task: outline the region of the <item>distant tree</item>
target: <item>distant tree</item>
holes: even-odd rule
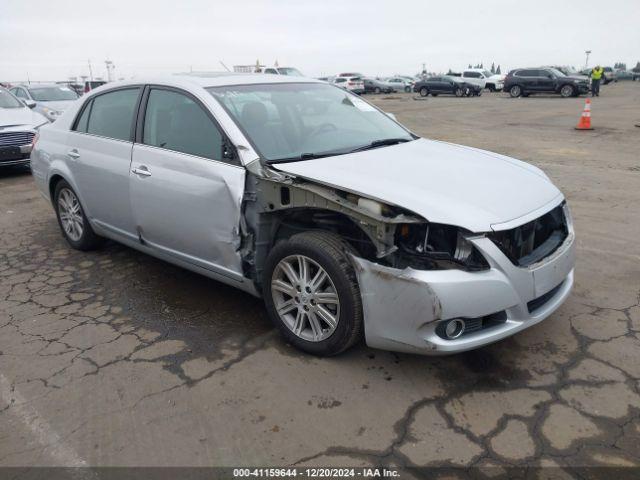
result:
[[[616,62],[614,65],[614,67],[615,69],[626,70],[626,63],[620,62]]]
[[[452,73],[453,73],[451,69],[449,67],[449,69],[446,75],[452,75]]]
[[[469,69],[473,68],[471,64],[469,64],[468,67]]]
[[[491,68],[490,70],[492,74],[495,74],[496,73],[495,68],[495,64],[496,63],[492,62]]]
[[[638,62],[637,62],[636,66],[631,70],[636,73],[640,73],[640,61]]]
[[[500,65],[498,65],[495,72],[497,74],[501,74],[501,70]]]

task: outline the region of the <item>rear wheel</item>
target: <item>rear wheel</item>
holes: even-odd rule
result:
[[[263,292],[266,306],[270,317],[283,336],[293,345],[301,350],[316,355],[327,356],[339,354],[353,345],[362,338],[363,326],[362,301],[356,275],[346,253],[351,249],[338,235],[329,232],[313,231],[295,235],[275,246],[267,259],[264,271]]]
[[[458,87],[457,87],[454,92],[454,93],[456,97],[460,97],[464,96],[465,92],[462,88]]]
[[[516,98],[521,96],[522,94],[522,89],[519,85],[515,85],[510,88],[509,93],[512,98]]]
[[[567,98],[575,95],[575,89],[576,88],[571,85],[565,85],[561,87],[560,93],[563,98]]]
[[[411,92],[411,88],[410,86],[406,86],[405,85],[404,90],[406,93],[410,93]]]
[[[103,238],[96,235],[86,217],[76,194],[69,184],[66,181],[62,180],[57,183],[54,193],[54,204],[57,217],[62,233],[66,240],[72,248],[85,251],[94,249],[100,246],[103,242]]]
[[[427,88],[425,87],[421,87],[419,91],[421,97],[427,97],[429,94],[429,92]]]

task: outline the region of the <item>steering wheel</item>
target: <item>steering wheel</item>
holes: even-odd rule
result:
[[[335,131],[338,129],[337,128],[334,124],[330,123],[322,123],[316,127],[310,132],[309,136],[312,137],[316,136],[322,133],[327,133],[331,131]]]

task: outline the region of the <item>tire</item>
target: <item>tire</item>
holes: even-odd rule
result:
[[[83,251],[93,250],[102,245],[104,239],[95,233],[84,213],[83,209],[75,192],[69,184],[64,180],[60,180],[56,185],[53,198],[54,202],[54,207],[61,231],[66,241],[72,248]]]
[[[379,94],[381,93],[381,89],[379,87],[375,87],[374,92],[375,94]]]
[[[269,316],[286,340],[298,349],[314,355],[323,356],[333,356],[345,351],[359,341],[363,335],[363,324],[362,301],[355,271],[347,256],[350,246],[334,233],[319,231],[309,231],[292,236],[289,240],[278,243],[271,251],[266,261],[263,277],[263,295]],[[315,280],[320,268],[326,273],[328,279],[317,285],[326,289],[319,292],[312,289],[308,292],[305,286],[312,286],[312,282],[298,282],[300,278],[300,258],[307,264],[308,277]],[[313,303],[317,293],[337,299],[337,304],[325,303],[323,309],[333,315],[335,326],[333,327],[319,314],[321,302]],[[294,279],[285,271],[292,271],[284,268],[287,264],[293,269]],[[316,323],[314,329],[312,317]]]
[[[410,86],[406,86],[405,85],[404,90],[406,93],[410,93],[411,92],[411,88]]]
[[[521,96],[523,92],[521,87],[518,85],[514,85],[509,89],[509,93],[512,98],[516,98]]]
[[[419,93],[421,97],[427,97],[429,94],[429,92],[427,88],[426,87],[422,87],[421,89],[420,87]]]
[[[454,92],[454,93],[456,97],[460,97],[464,96],[465,93],[463,89],[459,87],[457,87]]]
[[[490,92],[495,92],[496,90],[495,86],[492,84],[488,84],[487,87]]]
[[[566,84],[568,85],[563,85],[560,90],[560,95],[564,98],[568,98],[574,96],[575,96],[576,90],[574,86],[570,85]]]

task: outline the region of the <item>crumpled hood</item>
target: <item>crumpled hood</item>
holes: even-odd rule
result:
[[[49,121],[46,118],[40,114],[26,107],[21,107],[19,108],[0,108],[0,132],[2,127],[20,125],[27,125],[33,128]]]
[[[515,220],[562,198],[562,194],[541,170],[529,164],[498,154],[478,149],[431,140],[419,139],[407,143],[339,156],[273,165],[278,170],[407,209],[432,222],[459,226],[474,232],[491,231],[491,226]]]

